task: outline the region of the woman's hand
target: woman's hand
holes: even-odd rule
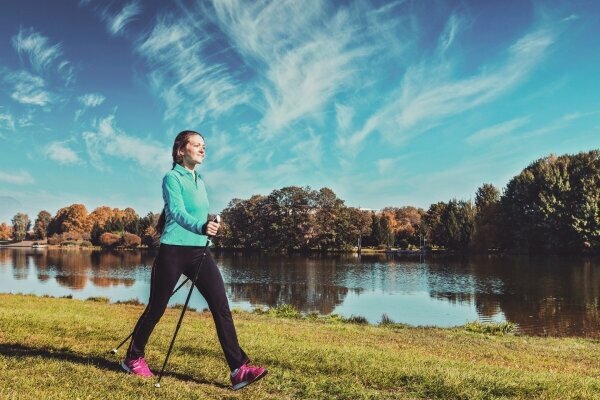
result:
[[[220,227],[220,222],[210,221],[206,223],[206,234],[209,236],[215,236],[217,233]]]

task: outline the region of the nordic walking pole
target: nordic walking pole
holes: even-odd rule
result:
[[[121,343],[110,351],[110,353],[115,354],[117,354],[119,348],[120,348],[133,336],[134,332],[133,330]],[[185,277],[187,278],[172,292],[171,297],[182,287],[189,281],[189,278]]]
[[[185,313],[194,288],[196,282],[199,276],[200,271],[210,243],[207,238],[207,242],[204,247],[203,252],[192,283],[182,310],[172,339],[166,356],[159,375],[157,382],[155,383],[155,387],[160,388],[160,382],[162,378],[169,358],[177,335],[179,330]],[[218,214],[215,219],[215,222],[220,223],[220,217]]]

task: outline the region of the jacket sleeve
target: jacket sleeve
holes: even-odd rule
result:
[[[204,230],[204,221],[201,221],[188,213],[183,200],[181,186],[176,176],[168,174],[163,178],[163,195],[165,202],[165,207],[177,223],[189,231],[199,234],[203,234]]]

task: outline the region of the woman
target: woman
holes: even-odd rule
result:
[[[142,377],[153,377],[144,357],[144,350],[150,335],[166,309],[171,294],[182,273],[192,280],[197,269],[209,236],[215,236],[220,226],[217,222],[207,222],[209,205],[204,183],[195,170],[196,165],[201,164],[205,156],[204,138],[201,134],[193,131],[183,131],[177,135],[172,149],[173,167],[164,177],[162,186],[165,206],[158,223],[158,230],[161,235],[159,251],[152,268],[150,295],[148,305],[138,321],[125,359],[120,365],[127,371]],[[211,254],[207,251],[196,286],[207,302],[214,320],[219,340],[231,372],[232,389],[237,390],[267,375],[267,369],[250,365],[248,357],[239,345],[222,278]]]

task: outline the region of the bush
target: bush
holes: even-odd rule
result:
[[[123,235],[122,239],[122,243],[125,247],[132,248],[138,247],[141,243],[141,238],[138,236],[134,234],[127,232],[126,231]]]
[[[81,240],[82,238],[82,234],[76,231],[70,231],[62,234],[64,240],[75,241]]]
[[[78,246],[79,244],[79,242],[72,240],[65,240],[60,243],[61,248],[62,247],[73,246]]]
[[[63,240],[63,239],[62,235],[58,234],[55,234],[50,237],[49,237],[47,241],[49,245],[60,245]]]
[[[87,240],[83,240],[80,244],[81,247],[90,247],[94,245],[89,241]]]
[[[120,244],[121,240],[120,236],[109,232],[105,232],[107,233],[103,233],[100,237],[100,245],[103,247],[114,247]]]

